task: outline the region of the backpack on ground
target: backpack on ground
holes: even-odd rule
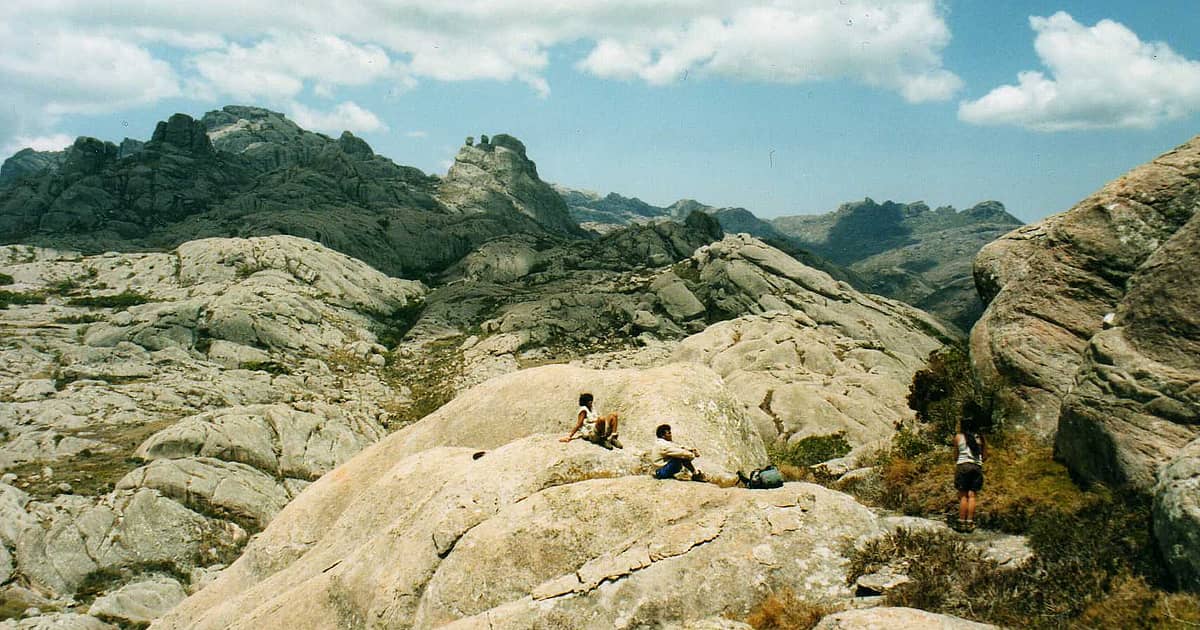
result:
[[[774,465],[752,471],[748,478],[738,472],[739,479],[750,489],[769,489],[778,488],[782,486],[784,482],[783,475]]]

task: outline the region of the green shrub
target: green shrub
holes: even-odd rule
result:
[[[6,308],[11,305],[20,305],[41,304],[45,303],[45,296],[39,293],[22,293],[0,290],[0,309]]]
[[[0,286],[10,285],[14,283],[14,278],[10,275],[0,272]]]
[[[72,306],[99,308],[125,308],[145,303],[151,301],[149,297],[133,290],[127,289],[121,293],[112,295],[84,296],[68,300],[67,305]]]
[[[799,467],[806,467],[833,459],[845,456],[851,451],[851,445],[846,441],[844,431],[828,435],[809,436],[788,444],[773,445],[768,448],[771,461],[778,465],[785,465]]]
[[[937,443],[941,443],[956,434],[963,407],[969,401],[974,401],[986,409],[991,410],[990,398],[977,385],[967,354],[963,349],[953,346],[947,346],[930,354],[925,368],[915,373],[907,397],[908,406],[916,412],[916,420],[923,426],[928,438]]]

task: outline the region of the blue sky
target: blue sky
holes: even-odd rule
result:
[[[263,105],[332,136],[348,128],[393,160],[442,175],[465,136],[509,132],[524,141],[543,179],[576,188],[634,196],[662,206],[685,196],[716,206],[744,206],[762,217],[821,212],[863,197],[965,207],[991,198],[1027,222],[1067,208],[1113,178],[1200,133],[1200,11],[1195,0],[996,3],[924,0],[635,0],[345,1],[332,13],[316,0],[279,4],[249,0],[161,3],[144,0],[10,0],[0,12],[0,84],[6,87],[0,111],[0,145],[7,155],[21,146],[59,148],[76,135],[147,138],[156,122],[179,110],[194,115],[231,103]]]

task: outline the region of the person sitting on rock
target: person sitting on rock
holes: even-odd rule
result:
[[[655,470],[654,477],[658,479],[671,479],[683,469],[689,470],[691,481],[706,481],[703,473],[696,469],[692,461],[700,454],[697,449],[683,446],[673,442],[670,424],[661,424],[656,429],[656,443],[653,451]]]
[[[618,414],[614,412],[600,417],[594,409],[594,396],[590,393],[582,393],[579,398],[579,407],[576,424],[568,435],[560,439],[561,442],[568,442],[576,437],[577,433],[584,439],[608,449],[623,447],[618,438]]]

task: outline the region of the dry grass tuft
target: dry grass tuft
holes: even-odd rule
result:
[[[802,599],[789,589],[773,592],[756,607],[744,621],[757,630],[806,630],[815,626],[821,619],[842,609],[830,603]]]

